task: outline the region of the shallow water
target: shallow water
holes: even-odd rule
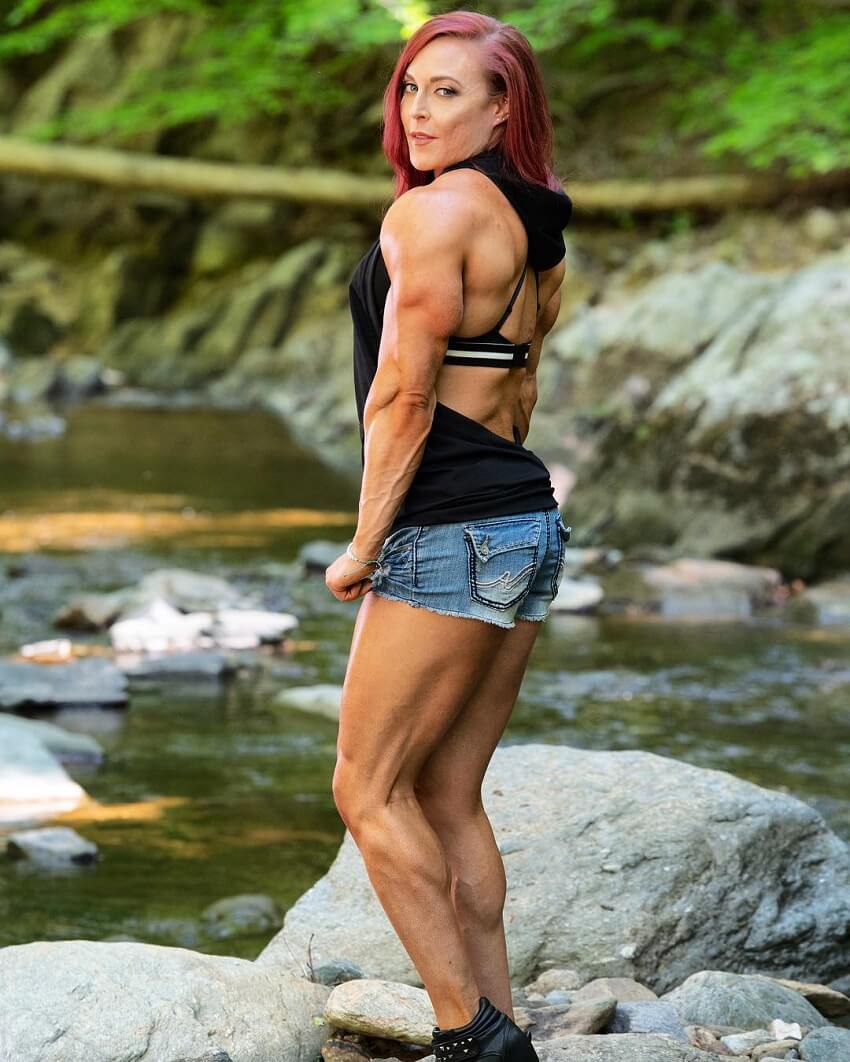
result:
[[[344,833],[330,793],[337,724],[327,719],[274,705],[274,693],[285,686],[342,681],[358,602],[336,603],[317,574],[291,594],[279,564],[293,560],[301,543],[323,536],[344,543],[353,531],[357,489],[293,445],[278,422],[264,415],[203,410],[151,411],[88,407],[72,414],[65,438],[31,444],[0,442],[3,483],[0,556],[0,652],[11,653],[23,642],[57,636],[50,618],[72,593],[132,584],[146,571],[172,564],[221,574],[263,595],[264,604],[299,614],[295,651],[273,655],[263,670],[247,670],[225,685],[132,686],[127,709],[75,709],[38,716],[98,737],[106,755],[100,768],[68,766],[69,773],[101,804],[96,817],[62,817],[100,848],[98,864],[58,873],[0,859],[0,945],[40,939],[103,939],[114,935],[254,958],[271,934],[216,940],[203,932],[199,915],[207,903],[242,892],[268,893],[285,909],[328,868]],[[767,620],[701,624],[615,617],[600,619],[553,614],[541,629],[521,693],[503,742],[555,742],[593,748],[650,750],[785,790],[816,806],[840,835],[850,839],[850,660],[848,631]],[[74,635],[75,640],[107,643],[104,635]]]

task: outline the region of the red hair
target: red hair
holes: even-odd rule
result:
[[[382,146],[386,157],[395,172],[395,199],[412,187],[428,184],[433,181],[433,171],[421,171],[412,166],[401,116],[401,87],[407,67],[424,47],[437,37],[450,36],[480,43],[485,74],[491,96],[506,94],[510,101],[510,118],[505,122],[503,136],[495,147],[522,178],[558,191],[562,187],[552,169],[553,127],[539,66],[527,38],[513,26],[489,16],[469,11],[454,11],[435,16],[420,26],[408,41],[400,55],[384,94]]]

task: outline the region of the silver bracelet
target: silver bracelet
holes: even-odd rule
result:
[[[362,560],[355,555],[352,548],[353,544],[353,541],[348,544],[346,548],[346,554],[348,557],[362,566],[371,565],[379,565],[379,561],[377,559],[371,560]]]

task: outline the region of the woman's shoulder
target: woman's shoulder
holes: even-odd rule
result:
[[[382,221],[379,240],[383,257],[391,273],[394,264],[411,255],[418,257],[447,248],[460,249],[476,225],[477,209],[473,198],[458,189],[456,182],[438,180],[428,185],[411,188],[392,203]]]

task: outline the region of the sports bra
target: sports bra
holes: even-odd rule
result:
[[[509,314],[520,291],[527,271],[527,259],[518,282],[505,310],[492,329],[478,336],[470,337],[450,336],[444,362],[448,364],[505,367],[522,366],[526,363],[531,342],[514,343],[506,339],[499,330]],[[534,269],[538,313],[540,308],[538,271]]]

